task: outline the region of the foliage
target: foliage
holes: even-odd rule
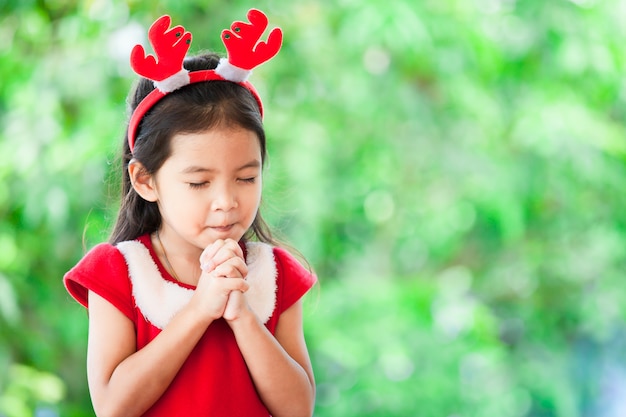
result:
[[[277,59],[255,71],[254,80],[265,100],[271,161],[266,173],[265,216],[305,254],[322,279],[318,292],[309,298],[306,329],[318,385],[317,416],[608,417],[625,414],[621,399],[626,393],[626,292],[622,282],[626,265],[625,162],[626,87],[623,80],[626,5],[618,0],[336,1],[299,0],[287,3],[257,2],[286,33],[285,44]],[[246,11],[250,2],[190,1],[34,1],[0,0],[0,378],[0,417],[34,416],[36,406],[67,417],[91,414],[84,369],[87,320],[83,309],[70,300],[59,280],[90,246],[106,238],[116,209],[115,158],[124,130],[125,95],[134,78],[127,63],[130,46],[142,39],[149,22],[166,12],[194,33],[194,47],[220,48],[215,34]]]
[[[6,414],[7,417],[21,417],[30,413],[33,409],[38,416],[51,415],[56,415],[56,407],[51,406],[63,399],[65,387],[62,381],[54,375],[47,373],[38,371],[27,366],[14,364],[9,368],[7,376],[9,381],[0,400],[0,411]]]

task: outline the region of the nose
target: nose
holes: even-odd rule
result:
[[[216,184],[213,188],[213,192],[211,194],[211,209],[214,211],[228,211],[232,209],[237,208],[238,204],[238,199],[236,193],[235,187],[229,184]]]

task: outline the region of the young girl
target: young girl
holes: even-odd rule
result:
[[[303,335],[301,298],[317,280],[285,250],[276,246],[259,212],[262,183],[262,168],[266,156],[265,135],[262,124],[263,107],[255,88],[246,79],[252,68],[272,58],[279,51],[283,37],[279,29],[273,29],[266,42],[258,42],[267,26],[267,18],[260,11],[250,10],[247,22],[236,22],[221,35],[228,52],[228,59],[209,54],[184,59],[192,38],[181,26],[171,28],[168,15],[156,20],[148,34],[158,59],[145,55],[142,46],[136,46],[131,56],[132,67],[142,76],[131,98],[131,114],[123,157],[123,201],[110,242],[95,246],[63,279],[68,292],[89,311],[87,370],[92,403],[98,416],[311,416],[314,404],[315,384]]]

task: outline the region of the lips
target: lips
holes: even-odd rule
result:
[[[210,226],[210,230],[211,229],[218,232],[227,232],[231,230],[233,228],[234,224],[226,224],[228,225],[214,226]]]

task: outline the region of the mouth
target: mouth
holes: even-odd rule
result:
[[[234,226],[234,224],[227,224],[229,225],[215,226],[210,226],[210,230],[211,229],[217,232],[224,233],[229,232]]]

